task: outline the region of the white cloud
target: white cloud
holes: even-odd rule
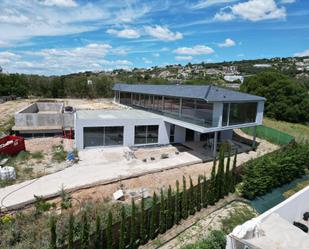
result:
[[[184,60],[191,61],[193,60],[193,57],[191,56],[175,56],[175,60],[182,61],[186,61]]]
[[[139,32],[137,30],[133,29],[128,29],[118,30],[112,29],[108,29],[106,32],[109,34],[116,35],[117,37],[124,38],[132,39],[139,38],[140,36]]]
[[[223,43],[219,43],[218,46],[222,48],[232,47],[236,45],[235,41],[230,38],[227,38]]]
[[[173,51],[178,54],[196,55],[205,54],[209,54],[214,53],[214,50],[211,48],[207,46],[203,45],[197,45],[193,47],[180,47]]]
[[[183,38],[183,35],[179,32],[173,32],[166,27],[158,25],[154,25],[156,26],[146,26],[145,29],[146,33],[147,33],[151,36],[163,41],[173,41],[178,40]]]
[[[278,7],[274,0],[249,0],[249,1],[241,3],[236,4],[232,6],[225,7],[215,14],[214,19],[221,21],[228,21],[232,20],[236,18],[241,18],[245,20],[256,21],[266,20],[273,19],[282,19],[286,17],[286,9],[283,7]]]
[[[103,2],[79,1],[77,6],[77,1],[51,0],[20,0],[16,1],[8,0],[0,0],[0,46],[16,46],[19,42],[23,42],[34,37],[51,36],[61,36],[97,30],[107,25],[116,23],[120,25],[125,22],[137,22],[137,19],[142,18],[149,9],[141,4],[134,4],[135,1],[130,1],[124,6],[122,0],[115,0],[109,3]],[[121,15],[121,13],[127,13],[128,15]]]
[[[11,72],[47,74],[48,75],[57,73],[58,74],[63,74],[82,71],[93,70],[102,70],[114,68],[127,68],[131,66],[132,62],[125,60],[108,60],[104,58],[108,55],[113,55],[115,49],[111,45],[103,43],[92,43],[87,45],[75,48],[55,49],[44,49],[37,51],[29,51],[19,52],[19,54],[15,54],[8,52],[4,52],[0,53],[0,63],[4,65],[6,69]],[[6,59],[5,63],[1,63],[1,59]]]
[[[153,56],[156,57],[160,57],[160,54],[158,53],[153,53]]]
[[[306,50],[305,50],[301,52],[295,53],[294,56],[297,57],[302,57],[309,56],[309,49],[308,49]]]
[[[295,0],[281,0],[281,3],[284,4],[289,4],[294,3],[297,1]]]
[[[207,8],[212,6],[221,4],[235,2],[239,0],[202,0],[197,3],[193,5],[192,4],[192,9],[202,9]]]
[[[51,6],[64,7],[76,7],[78,6],[77,2],[76,2],[73,0],[36,0],[37,3],[47,6]]]
[[[144,57],[141,59],[143,60],[145,64],[152,64],[152,61]]]

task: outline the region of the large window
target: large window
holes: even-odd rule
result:
[[[84,147],[88,147],[107,146],[122,145],[123,143],[123,128],[122,126],[118,126],[116,127],[84,127]]]
[[[181,115],[184,116],[194,117],[195,111],[195,101],[193,100],[183,99],[182,102],[182,106]]]
[[[206,101],[198,100],[197,99],[196,106],[196,112],[195,117],[199,119],[202,119],[206,122],[204,123],[212,124],[213,105],[212,103],[207,103]]]
[[[231,103],[230,106],[230,110],[229,125],[235,125],[245,123],[254,123],[256,119],[257,109],[257,103]]]
[[[130,105],[131,103],[131,93],[125,92],[121,92],[120,95],[120,104],[126,105]]]
[[[160,110],[161,112],[162,108],[162,96],[154,96],[154,109],[156,110]]]
[[[164,110],[165,112],[169,112],[177,114],[179,113],[179,106],[180,100],[179,98],[165,97],[164,98]]]
[[[159,126],[157,125],[153,125],[155,126],[135,126],[135,144],[149,144],[158,143],[158,134]]]
[[[256,101],[251,103],[225,103],[223,107],[223,112],[222,125],[225,126],[242,124],[249,123],[253,123],[256,121],[257,109],[257,105]]]

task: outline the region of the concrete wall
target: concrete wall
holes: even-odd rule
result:
[[[120,126],[124,126],[124,146],[135,146],[134,142],[135,126],[142,125],[159,125],[159,133],[158,144],[169,144],[169,127],[161,118],[155,119],[91,119],[87,120],[79,119],[75,118],[75,144],[76,148],[80,149],[84,149],[84,138],[83,127],[101,127]],[[138,146],[143,146],[139,144]],[[75,116],[76,118],[76,113]]]
[[[13,129],[18,131],[27,130],[32,130],[35,132],[40,128],[43,130],[54,130],[56,126],[60,131],[63,127],[68,128],[74,127],[74,114],[70,113],[62,113],[63,103],[56,103],[50,102],[42,103],[44,102],[39,102],[30,105],[15,114],[15,125]],[[52,113],[43,113],[49,111]]]

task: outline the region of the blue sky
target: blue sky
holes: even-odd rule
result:
[[[179,0],[37,0],[0,0],[0,65],[6,72],[35,73],[49,75],[57,75],[89,70],[94,71],[121,68],[148,67],[179,63],[215,62],[247,59],[309,55],[309,0],[195,0],[189,1]]]

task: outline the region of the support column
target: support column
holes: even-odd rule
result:
[[[214,136],[213,151],[213,158],[217,157],[216,156],[217,150],[217,142],[218,132],[216,132],[218,131],[214,132]]]
[[[252,149],[254,150],[256,147],[256,129],[257,129],[255,125],[253,128],[253,136]]]

